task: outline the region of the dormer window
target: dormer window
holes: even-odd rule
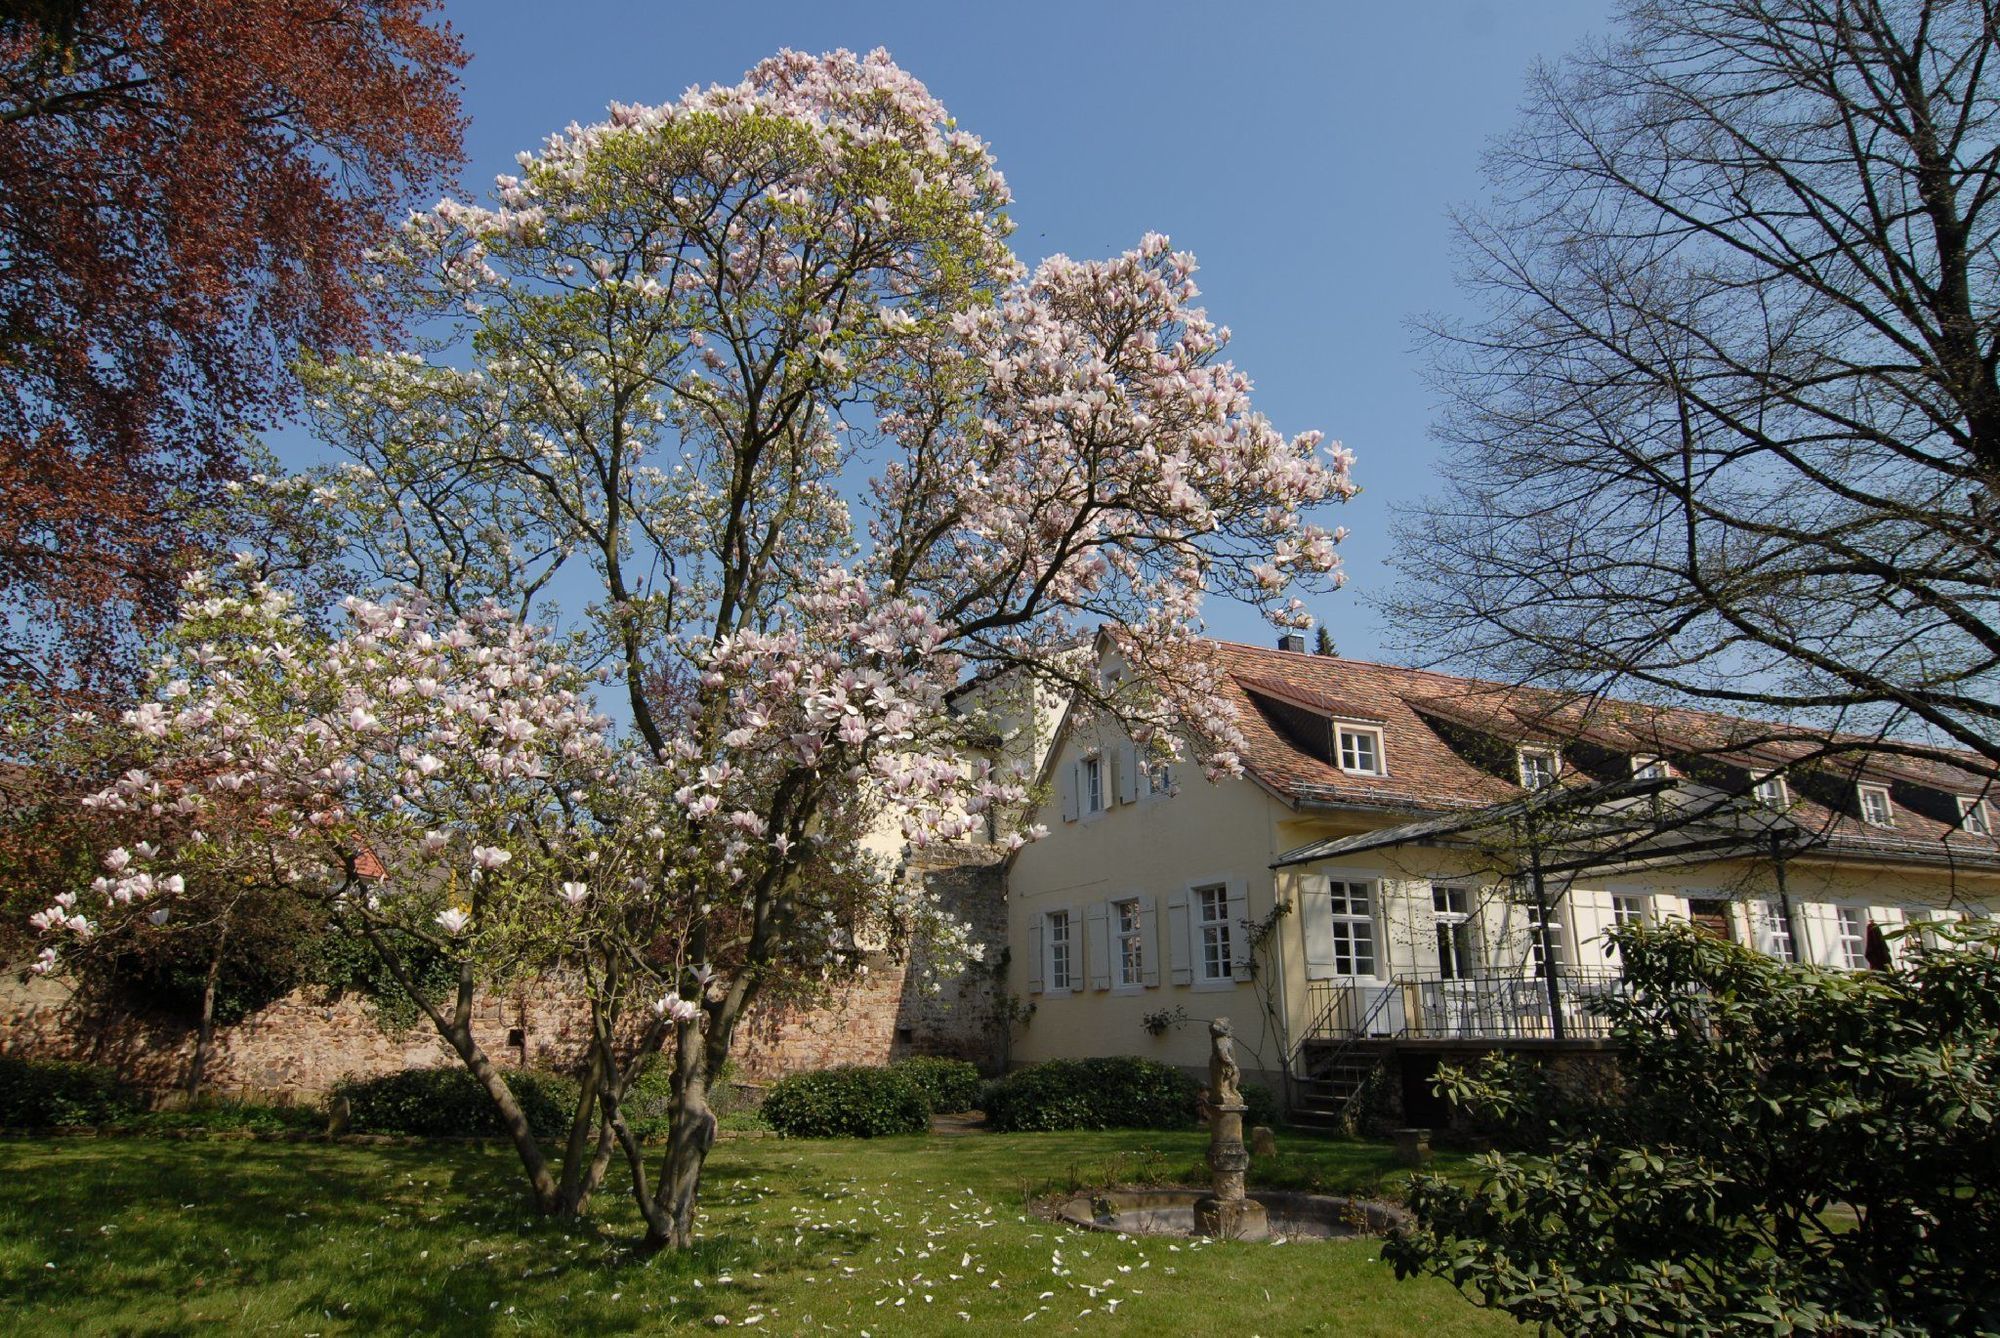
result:
[[[1342,770],[1352,774],[1373,775],[1384,775],[1382,732],[1376,728],[1344,724],[1336,726],[1339,764]]]
[[[1757,782],[1753,790],[1754,801],[1760,806],[1772,810],[1783,810],[1790,807],[1790,799],[1787,783],[1781,775],[1770,775]]]
[[[1884,827],[1893,826],[1893,813],[1889,791],[1886,786],[1870,784],[1857,785],[1857,792],[1862,820],[1869,825]]]
[[[1524,747],[1518,750],[1517,760],[1520,783],[1524,789],[1538,790],[1555,783],[1559,769],[1559,755],[1554,749],[1535,747]]]
[[[1961,814],[1960,828],[1966,832],[1981,836],[1992,836],[1992,827],[1990,813],[1984,798],[1976,796],[1958,796],[1958,802]]]
[[[1671,767],[1665,760],[1656,756],[1643,754],[1632,757],[1632,778],[1640,780],[1657,780],[1670,778],[1673,774]]]

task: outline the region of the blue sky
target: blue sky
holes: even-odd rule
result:
[[[1236,333],[1230,355],[1257,381],[1259,406],[1286,432],[1317,428],[1354,450],[1363,494],[1334,517],[1348,527],[1349,588],[1313,605],[1346,655],[1390,658],[1394,639],[1362,597],[1385,589],[1390,508],[1427,492],[1437,463],[1427,432],[1432,400],[1407,322],[1415,314],[1455,307],[1445,209],[1478,197],[1483,143],[1513,122],[1529,64],[1564,52],[1608,20],[1609,0],[1432,0],[1426,3],[946,3],[710,3],[459,0],[446,9],[471,51],[464,98],[471,120],[466,187],[480,194],[515,155],[571,121],[599,120],[607,102],[666,102],[694,83],[731,82],[773,50],[886,47],[993,149],[1016,194],[1016,248],[1029,264],[1056,250],[1087,257],[1119,252],[1156,229],[1199,256],[1204,303]],[[1210,608],[1213,632],[1263,642],[1270,631],[1255,615],[1230,606]]]

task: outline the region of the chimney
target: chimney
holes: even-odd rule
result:
[[[1303,634],[1288,633],[1280,636],[1277,642],[1278,649],[1289,652],[1304,653],[1306,649],[1306,643]]]

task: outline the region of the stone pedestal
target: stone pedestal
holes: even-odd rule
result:
[[[1245,1173],[1251,1160],[1242,1140],[1242,1119],[1247,1107],[1241,1104],[1213,1105],[1209,1160],[1212,1173],[1212,1193],[1196,1201],[1194,1208],[1195,1233],[1219,1239],[1262,1241],[1270,1236],[1265,1206],[1245,1197]]]
[[[1397,1159],[1402,1165],[1414,1167],[1428,1166],[1432,1158],[1430,1143],[1430,1130],[1423,1128],[1401,1128],[1394,1131]]]
[[[1265,1206],[1255,1200],[1247,1199],[1228,1201],[1209,1196],[1198,1200],[1194,1206],[1195,1234],[1213,1238],[1257,1242],[1268,1241],[1270,1233]]]

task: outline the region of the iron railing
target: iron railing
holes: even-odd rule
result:
[[[1567,967],[1558,971],[1553,1002],[1547,979],[1523,968],[1486,971],[1447,979],[1438,970],[1400,972],[1389,980],[1324,980],[1309,983],[1309,1025],[1301,1034],[1301,1042],[1382,1038],[1502,1040],[1599,1039],[1609,1034],[1609,1022],[1592,1007],[1592,1001],[1621,992],[1625,984],[1616,970]]]

